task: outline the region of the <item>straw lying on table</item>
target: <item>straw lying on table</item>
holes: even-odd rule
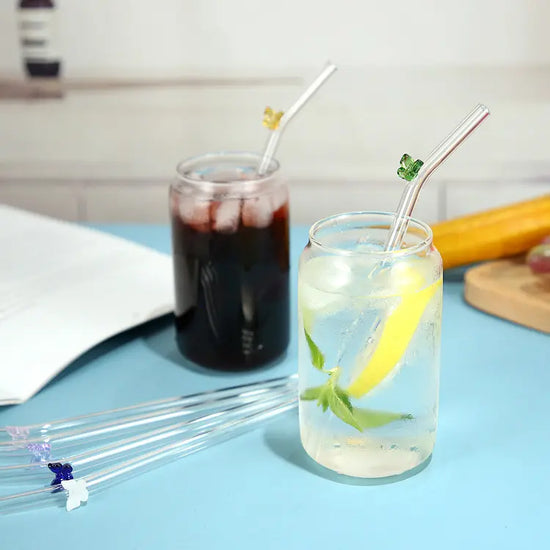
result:
[[[89,441],[106,443],[112,440],[116,441],[123,437],[138,433],[148,428],[163,426],[184,418],[189,419],[207,412],[254,401],[277,391],[296,387],[296,378],[291,376],[210,392],[149,402],[127,407],[40,424],[24,426],[11,426],[0,428],[1,439],[0,444],[0,466],[7,460],[12,462],[12,457],[30,456],[40,461],[48,461],[52,456],[70,453],[89,445]]]
[[[164,400],[28,427],[29,434],[51,429],[58,441],[71,436],[63,435],[63,427],[80,425],[79,433],[86,441],[87,449],[71,454],[70,447],[65,448],[65,454],[51,455],[50,464],[44,459],[5,464],[22,455],[4,455],[0,468],[0,482],[18,485],[20,489],[35,486],[40,479],[42,488],[0,496],[0,514],[33,507],[59,503],[64,499],[68,510],[75,508],[87,500],[90,491],[94,492],[148,470],[236,436],[279,414],[294,409],[297,404],[297,376],[292,376],[169,400]],[[136,415],[124,416],[123,411],[157,412],[165,410],[164,404],[180,402],[195,408],[195,417],[176,423],[169,423],[148,431],[142,429],[145,424],[141,424],[137,434],[99,447],[97,436],[83,437],[87,434],[102,431],[96,427],[111,423],[110,428],[132,424]],[[3,441],[2,446],[24,449],[26,440],[20,437],[10,441]],[[39,438],[42,444],[49,444],[47,435],[42,434]],[[14,433],[13,429],[3,429],[6,434]]]

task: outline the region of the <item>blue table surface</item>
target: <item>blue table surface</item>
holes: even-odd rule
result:
[[[550,337],[487,315],[464,304],[461,278],[448,277],[444,286],[439,437],[431,464],[415,476],[393,483],[370,485],[339,482],[306,456],[300,445],[296,414],[287,414],[254,431],[129,480],[91,496],[87,505],[70,513],[53,507],[0,517],[0,549],[131,549],[234,548],[245,549],[374,548],[401,549],[526,548],[548,540],[547,525],[550,508]],[[285,360],[270,368],[246,374],[222,374],[188,369],[177,355],[170,318],[165,317],[112,338],[81,357],[26,404],[0,409],[0,425],[29,423],[258,380],[296,372],[296,322],[293,318],[293,337]],[[135,226],[100,226],[104,230],[169,253],[168,227]],[[293,291],[296,287],[297,259],[307,237],[306,227],[292,229]],[[63,346],[62,334],[51,335]]]

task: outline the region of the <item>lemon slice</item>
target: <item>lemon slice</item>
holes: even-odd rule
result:
[[[357,398],[363,396],[375,387],[392,371],[406,351],[428,304],[442,284],[441,278],[418,292],[410,288],[415,286],[415,277],[411,277],[410,281],[409,292],[404,292],[400,303],[390,315],[385,319],[382,332],[370,360],[357,377],[347,389],[350,395]]]

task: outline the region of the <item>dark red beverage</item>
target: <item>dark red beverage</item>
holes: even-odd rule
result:
[[[182,354],[199,365],[224,370],[246,370],[266,364],[281,356],[287,348],[289,337],[289,242],[288,199],[286,187],[278,181],[264,181],[262,186],[246,179],[236,185],[241,198],[235,195],[235,182],[214,181],[214,190],[207,185],[209,197],[186,186],[172,187],[171,196],[172,233],[176,299],[175,318],[177,344]]]

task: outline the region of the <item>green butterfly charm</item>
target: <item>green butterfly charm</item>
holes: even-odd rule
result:
[[[400,163],[401,167],[397,170],[397,174],[399,177],[408,181],[411,181],[417,176],[420,169],[424,163],[419,159],[415,160],[409,155],[405,153],[401,158]]]

